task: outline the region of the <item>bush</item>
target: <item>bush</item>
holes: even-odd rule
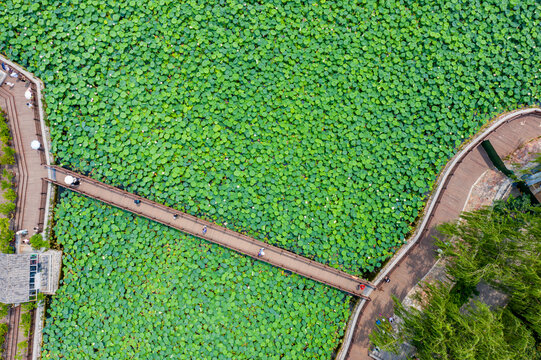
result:
[[[8,313],[11,306],[7,304],[0,303],[0,319],[6,317]],[[1,337],[1,333],[0,331],[0,335]]]
[[[7,181],[11,183],[13,182],[13,180],[14,174],[10,171],[8,169],[4,168],[2,171],[2,177]]]
[[[3,122],[0,116],[0,140],[4,145],[8,145],[12,139],[9,128],[6,122],[4,120]]]
[[[26,312],[21,315],[21,326],[26,337],[30,336],[29,335],[31,324],[31,312]]]
[[[15,201],[17,197],[17,193],[12,189],[10,188],[6,190],[3,195],[4,199],[8,200],[9,201]]]
[[[30,242],[33,248],[37,250],[43,248],[49,249],[49,244],[47,240],[43,239],[42,235],[40,234],[35,234],[30,238]]]
[[[26,312],[30,311],[34,309],[36,309],[37,305],[36,302],[28,302],[21,304],[21,306],[22,310]]]
[[[15,150],[8,146],[4,146],[2,150],[3,150],[3,154],[0,158],[0,164],[3,165],[11,165],[15,164],[15,159],[14,154],[15,156]]]
[[[0,214],[2,214],[6,216],[10,216],[15,209],[15,204],[13,203],[2,203],[4,204],[0,204]]]
[[[5,189],[11,188],[12,185],[11,182],[5,180],[1,180],[1,189],[3,190],[7,190]]]
[[[6,335],[8,331],[8,325],[4,323],[1,323],[0,326],[0,348],[2,348],[4,344]]]
[[[5,218],[1,218],[0,221],[0,243],[3,244],[8,244],[12,241],[14,236],[14,232],[13,231],[9,229],[9,220]]]

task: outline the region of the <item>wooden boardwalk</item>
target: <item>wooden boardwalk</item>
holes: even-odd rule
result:
[[[333,287],[353,295],[368,299],[367,295],[373,287],[371,283],[347,273],[255,239],[203,220],[149,200],[90,178],[57,166],[51,166],[51,178],[46,179],[50,182],[119,208],[147,218],[184,232],[223,246],[243,254]],[[64,179],[68,175],[81,179],[80,185],[74,187],[66,185]],[[264,256],[257,256],[261,248],[264,248]],[[203,233],[205,226],[207,230]],[[137,199],[140,203],[136,204]],[[175,213],[178,217],[174,218]]]

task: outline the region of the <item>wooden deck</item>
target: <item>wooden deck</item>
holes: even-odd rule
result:
[[[57,166],[51,166],[52,172],[52,178],[47,178],[50,182],[119,208],[125,210],[217,244],[283,269],[290,271],[356,296],[367,298],[373,285],[365,280],[336,269],[244,235],[165,206],[82,175]],[[64,183],[64,178],[68,175],[81,179],[80,186],[69,186]],[[258,256],[259,250],[264,247],[264,256]],[[205,226],[207,231],[203,233]],[[179,216],[175,219],[175,214]],[[140,203],[136,204],[137,199]]]

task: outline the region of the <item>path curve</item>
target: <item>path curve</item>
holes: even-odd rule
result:
[[[481,131],[469,141],[463,144],[460,151],[448,162],[438,178],[436,188],[430,197],[423,211],[420,224],[407,242],[378,274],[374,283],[380,289],[370,294],[372,301],[369,305],[363,298],[358,302],[348,323],[343,342],[336,356],[336,360],[352,359],[350,360],[368,359],[369,334],[374,326],[375,320],[379,314],[390,316],[392,309],[391,293],[403,298],[408,292],[428,271],[435,261],[433,237],[436,233],[435,225],[458,218],[473,184],[484,171],[493,167],[485,152],[479,145],[486,139],[490,139],[495,148],[502,157],[507,155],[522,144],[541,135],[541,108],[534,107],[515,111],[500,115],[483,127]],[[392,283],[382,286],[383,277],[391,274]],[[407,265],[397,270],[402,265]]]

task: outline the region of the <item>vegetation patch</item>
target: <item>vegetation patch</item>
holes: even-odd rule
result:
[[[7,122],[7,117],[1,108],[0,111],[0,141],[3,148],[2,153],[0,156],[0,165],[2,168],[2,176],[0,176],[1,186],[1,192],[5,202],[0,203],[0,214],[5,217],[0,217],[0,252],[5,253],[13,253],[14,249],[10,244],[14,239],[14,233],[10,228],[10,220],[15,209],[15,202],[17,198],[17,194],[13,188],[13,174],[7,167],[14,164],[14,151],[10,148],[12,139]]]

